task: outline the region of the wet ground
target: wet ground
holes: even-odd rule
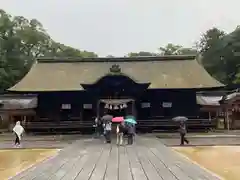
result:
[[[38,180],[87,180],[164,180],[219,180],[219,178],[182,157],[171,149],[165,146],[155,137],[147,137],[137,136],[133,145],[116,146],[116,139],[113,139],[112,145],[103,143],[103,139],[84,139],[78,140],[61,150],[56,157],[37,165],[33,168],[28,169],[12,179],[13,180]]]
[[[239,180],[240,178],[240,160],[239,162],[240,156],[240,146],[203,146],[199,147],[173,147],[176,151],[181,153],[197,163],[227,180]]]
[[[213,146],[217,145],[222,146],[233,146],[240,145],[240,136],[236,137],[187,137],[190,142],[191,143],[187,146]],[[159,140],[167,146],[179,146],[180,144],[180,139],[178,138],[159,138]]]
[[[20,148],[16,148],[13,143],[15,137],[11,134],[5,134],[0,136],[0,174],[1,180],[9,179],[9,178],[14,176],[18,173],[25,170],[32,166],[36,165],[40,162],[45,160],[56,155],[59,150],[64,148],[72,144],[75,140],[80,138],[80,136],[74,135],[68,135],[60,136],[62,135],[50,136],[35,136],[25,135],[22,140]]]
[[[240,179],[240,160],[239,162],[240,154],[240,136],[224,136],[224,134],[219,136],[210,136],[204,137],[199,135],[193,136],[189,133],[187,139],[190,141],[190,145],[185,145],[185,147],[179,147],[180,141],[176,135],[170,138],[166,138],[162,137],[158,139],[167,146],[171,147],[185,156],[207,169],[223,177],[227,180],[236,180]]]
[[[23,136],[21,143],[21,148],[27,149],[26,148],[34,149],[39,148],[47,149],[46,148],[56,149],[61,149],[71,144],[75,141],[82,138],[82,136],[78,135],[58,135],[52,136],[54,135],[48,136],[40,136],[42,135],[36,136],[27,135]],[[15,136],[14,136],[11,134],[7,134],[5,135],[0,135],[0,149],[10,149],[14,148],[14,144]]]
[[[14,176],[22,171],[27,169],[36,164],[44,160],[57,154],[58,150],[54,149],[16,149],[14,150],[0,150],[0,176],[2,180],[6,180]]]
[[[2,149],[3,154],[1,157],[1,150],[0,153],[0,161],[4,161],[8,162],[4,168],[3,162],[0,166],[0,177],[4,177],[11,176],[16,173],[48,157],[54,156],[54,153],[56,153],[56,149],[65,149],[69,147],[75,146],[75,142],[87,138],[93,140],[91,136],[85,137],[73,135],[55,136],[24,136],[22,143],[22,149],[13,149],[13,144],[14,136],[11,134],[4,136],[0,136],[0,149]],[[236,137],[235,136],[229,137],[203,137],[200,136],[196,137],[190,137],[189,139],[192,146],[200,146],[223,145],[240,145],[240,136]],[[156,148],[156,142],[160,140],[164,144],[171,147],[174,146],[179,146],[179,141],[178,136],[170,138],[160,138],[152,143],[149,141],[144,141],[144,147],[141,140],[136,149]],[[100,144],[95,147],[87,146],[83,148],[93,148],[92,153],[96,155],[95,149],[103,148]],[[78,151],[82,151],[86,154],[86,150],[81,150],[82,146],[78,145],[77,146]],[[211,151],[204,150],[201,155],[202,159],[204,156],[203,154],[207,154]],[[143,137],[157,137],[153,134],[148,134]],[[185,149],[182,153],[186,152],[197,152],[194,150],[189,150]],[[152,155],[151,153],[149,158],[156,163]],[[159,157],[163,153],[162,146],[159,151],[160,152]],[[223,165],[228,167],[234,167],[230,164]],[[156,172],[159,173],[159,177],[164,176],[161,172]],[[139,162],[143,161],[145,163],[151,160],[144,161],[140,158]],[[223,151],[218,151],[214,154],[218,154],[220,156],[219,152],[223,153]],[[69,163],[77,159],[73,157]],[[93,156],[88,153],[85,155],[90,157]],[[16,168],[10,168],[12,163]],[[15,161],[13,157],[18,157],[18,160]],[[233,154],[233,152],[225,151],[227,156],[227,152]],[[171,162],[168,158],[165,162]],[[125,149],[123,148],[122,150],[126,151],[129,148]],[[177,164],[173,166],[179,168]],[[70,166],[67,162],[66,167]],[[115,149],[115,145],[111,148]],[[173,160],[173,164],[177,161]],[[104,166],[109,163],[107,161]],[[219,167],[223,171],[223,167]],[[186,169],[187,173],[190,169]],[[148,143],[147,148],[145,143]],[[152,167],[156,169],[155,165]],[[63,171],[60,169],[59,173]],[[195,155],[192,153],[193,158]],[[7,168],[10,171],[6,171]],[[92,162],[96,164],[97,162]],[[154,175],[158,176],[156,173]],[[108,154],[109,152],[105,153]],[[78,162],[81,163],[81,161]]]

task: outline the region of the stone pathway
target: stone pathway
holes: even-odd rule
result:
[[[135,145],[129,146],[121,146],[119,147],[114,144],[103,144],[101,140],[95,139],[83,140],[79,140],[68,146],[61,151],[59,153],[56,157],[41,163],[23,172],[12,178],[12,180],[90,180],[218,180],[219,178],[197,166],[179,155],[172,150],[161,143],[157,138],[137,137]]]

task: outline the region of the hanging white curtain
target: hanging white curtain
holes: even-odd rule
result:
[[[104,108],[107,109],[109,108],[109,105],[107,104],[106,103]]]
[[[114,107],[115,110],[119,109],[119,108],[116,104]]]

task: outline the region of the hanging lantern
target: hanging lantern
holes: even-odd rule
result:
[[[123,108],[127,108],[127,104],[125,102],[123,105]]]
[[[114,107],[115,110],[119,109],[119,108],[116,104]]]
[[[109,105],[109,109],[112,109],[112,105]]]
[[[107,104],[106,103],[104,108],[107,109],[109,108],[109,105]]]
[[[120,108],[121,109],[123,109],[123,105],[121,103]]]

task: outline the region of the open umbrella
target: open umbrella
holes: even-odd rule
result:
[[[183,116],[179,116],[175,117],[171,120],[178,121],[187,121],[189,119],[187,117]]]
[[[127,115],[129,116],[125,116],[125,119],[134,119],[136,122],[136,118],[133,116],[131,115]]]
[[[112,121],[113,116],[106,114],[108,115],[104,115],[102,118],[103,121]]]
[[[132,124],[137,124],[136,119],[135,121],[135,117],[131,116],[127,116],[124,120],[124,122],[126,122]]]
[[[124,118],[122,117],[114,117],[113,119],[112,117],[112,122],[116,122],[119,123],[124,121]]]

